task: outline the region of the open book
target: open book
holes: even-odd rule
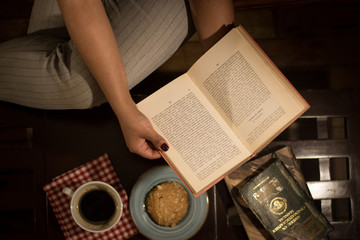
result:
[[[310,107],[306,102],[242,27],[237,27],[232,30],[209,50],[185,73],[146,98],[138,104],[138,108],[150,119],[156,131],[168,141],[170,147],[168,151],[162,153],[164,158],[192,193],[196,197],[218,182],[227,174],[247,161],[262,149]]]

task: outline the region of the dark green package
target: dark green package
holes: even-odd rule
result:
[[[299,186],[284,164],[277,158],[267,167],[253,178],[245,185],[240,190],[242,197],[267,230],[277,239],[318,240],[325,238],[332,229],[332,227],[326,219],[315,207],[312,201]]]

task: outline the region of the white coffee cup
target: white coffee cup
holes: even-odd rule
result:
[[[91,181],[82,185],[75,190],[65,187],[62,192],[71,197],[70,209],[72,217],[77,224],[79,226],[83,229],[90,232],[104,232],[115,226],[121,218],[123,209],[123,204],[120,196],[116,189],[109,184],[99,181]]]

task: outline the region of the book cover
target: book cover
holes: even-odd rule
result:
[[[333,229],[324,216],[317,210],[312,201],[303,189],[301,189],[289,171],[279,159],[275,159],[262,171],[253,178],[240,189],[241,196],[260,221],[272,236],[277,239],[291,239],[306,240],[310,239],[319,240],[324,238]]]
[[[232,213],[235,220],[237,218],[236,213],[240,218],[240,220],[250,240],[265,240],[272,239],[272,235],[268,232],[250,209],[249,207],[240,195],[240,189],[254,176],[258,173],[274,158],[280,159],[291,173],[299,185],[306,193],[310,197],[312,197],[307,187],[306,182],[300,169],[300,165],[293,152],[290,146],[286,146],[279,149],[274,149],[269,153],[263,153],[266,154],[252,159],[226,176],[224,180],[231,195],[234,205],[236,211]]]

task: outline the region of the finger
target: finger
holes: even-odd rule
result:
[[[147,138],[155,148],[156,149],[160,151],[164,151],[166,152],[169,148],[169,146],[165,139],[160,135],[153,129],[151,129],[151,130],[148,134]]]

